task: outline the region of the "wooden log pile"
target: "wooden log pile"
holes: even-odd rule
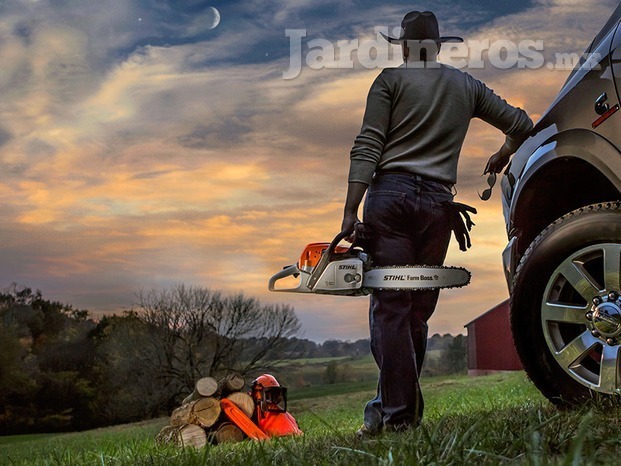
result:
[[[220,400],[227,397],[251,419],[254,409],[254,401],[250,395],[242,391],[245,385],[245,380],[239,373],[230,373],[218,381],[211,377],[200,378],[196,383],[194,391],[183,400],[182,404],[173,411],[168,425],[161,430],[156,437],[157,443],[169,443],[184,447],[189,446],[201,448],[209,444],[219,444],[229,442],[239,442],[246,438],[242,430],[229,420],[221,408]]]

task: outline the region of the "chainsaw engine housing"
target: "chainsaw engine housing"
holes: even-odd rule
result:
[[[362,287],[365,268],[368,257],[361,249],[354,249],[338,246],[331,248],[329,243],[311,243],[304,249],[297,264],[287,266],[283,270],[272,276],[269,282],[269,290],[279,292],[294,292],[354,296],[368,295],[370,291]],[[299,279],[297,286],[293,288],[277,288],[277,281],[293,276]]]

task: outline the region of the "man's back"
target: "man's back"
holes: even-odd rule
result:
[[[521,134],[529,130],[532,124],[525,112],[509,105],[481,82],[466,73],[445,65],[434,62],[424,66],[415,66],[384,69],[376,79],[370,91],[362,129],[354,144],[351,154],[352,160],[371,162],[381,171],[403,171],[450,183],[456,183],[458,158],[471,118],[478,117],[493,125],[508,135]],[[369,173],[364,173],[360,181],[368,181]]]

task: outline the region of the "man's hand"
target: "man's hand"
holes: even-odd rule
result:
[[[349,231],[353,232],[344,240],[351,243],[355,240],[355,234],[354,225],[360,221],[356,214],[350,214],[346,213],[344,216],[341,228],[341,232]]]
[[[500,173],[502,170],[509,162],[511,155],[515,153],[525,139],[525,137],[520,139],[509,137],[507,136],[504,143],[496,153],[492,155],[488,161],[483,174],[490,173]]]
[[[509,162],[511,153],[506,151],[502,148],[491,156],[487,163],[487,164],[483,173],[500,173],[502,170]]]

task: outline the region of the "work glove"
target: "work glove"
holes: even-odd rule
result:
[[[442,204],[449,214],[451,228],[459,245],[461,251],[468,251],[466,250],[472,246],[471,242],[469,232],[475,224],[470,217],[469,212],[476,215],[477,211],[475,208],[468,205],[451,201],[444,201]]]

